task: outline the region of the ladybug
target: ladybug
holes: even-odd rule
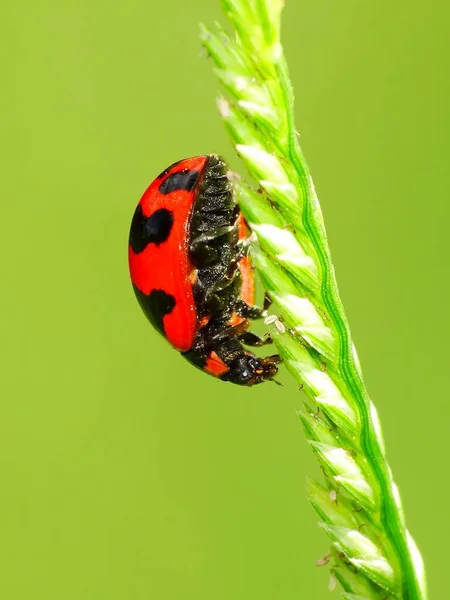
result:
[[[132,219],[129,238],[129,266],[131,279],[138,302],[152,324],[190,363],[219,379],[241,385],[249,386],[273,379],[281,358],[277,355],[261,358],[243,346],[261,346],[272,341],[269,337],[261,338],[248,330],[251,319],[262,317],[263,311],[254,305],[254,279],[249,259],[246,254],[248,230],[235,198],[231,183],[227,176],[228,166],[218,155],[204,155],[182,160],[171,165],[158,176],[143,194]]]

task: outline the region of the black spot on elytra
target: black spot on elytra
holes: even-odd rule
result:
[[[148,319],[152,324],[161,334],[165,335],[163,323],[163,318],[172,312],[176,304],[175,298],[171,295],[162,290],[154,290],[148,295],[144,294],[135,286],[133,286],[135,293],[140,305]]]
[[[163,171],[160,173],[156,179],[162,179],[175,167],[183,161],[181,160],[180,160],[173,163]]]
[[[200,175],[200,171],[184,169],[184,170],[171,174],[163,181],[159,187],[159,192],[164,195],[171,193],[171,192],[180,190],[187,191],[192,191],[192,190],[197,182]]]
[[[142,212],[142,208],[139,204],[133,216],[130,231],[129,243],[132,249],[136,254],[144,251],[148,244],[152,243],[159,245],[166,241],[170,234],[173,224],[174,218],[172,212],[166,209],[158,209],[149,217],[145,217]]]

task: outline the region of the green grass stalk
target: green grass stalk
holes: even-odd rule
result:
[[[342,585],[346,599],[379,599],[426,600],[425,576],[420,554],[406,528],[398,491],[387,460],[378,416],[366,390],[337,286],[321,210],[307,165],[301,151],[294,123],[293,93],[280,40],[280,22],[283,0],[222,0],[221,4],[230,24],[231,36],[217,25],[212,32],[202,27],[202,41],[215,66],[215,72],[228,97],[218,99],[219,110],[235,147],[257,185],[254,190],[238,178],[234,182],[240,206],[257,240],[252,249],[252,258],[278,316],[273,331],[275,342],[287,368],[307,395],[308,401],[299,413],[308,441],[325,475],[325,485],[308,480],[307,493],[321,520],[320,526],[333,543],[329,561],[333,575]]]

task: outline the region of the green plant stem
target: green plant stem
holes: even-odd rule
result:
[[[366,391],[335,277],[321,211],[307,165],[300,148],[294,122],[293,93],[279,37],[282,0],[221,0],[236,36],[234,40],[218,27],[216,33],[202,30],[203,43],[218,68],[216,72],[232,101],[220,100],[220,111],[234,144],[259,188],[257,193],[237,179],[235,185],[241,208],[257,239],[252,254],[254,263],[281,319],[273,336],[286,366],[303,388],[315,410],[308,405],[300,414],[307,438],[326,476],[325,487],[312,481],[308,485],[309,498],[322,521],[321,526],[333,543],[331,571],[343,587],[347,599],[379,599],[426,600],[426,587],[421,556],[406,529],[399,497],[386,457],[376,410]]]
[[[396,501],[392,487],[393,483],[384,453],[370,416],[370,400],[361,376],[356,367],[353,356],[353,347],[348,323],[340,297],[324,228],[319,234],[320,227],[311,210],[311,188],[309,182],[309,170],[300,149],[295,131],[292,97],[290,82],[286,63],[284,58],[276,68],[285,102],[289,109],[287,116],[290,131],[288,156],[298,175],[304,197],[310,199],[304,203],[303,223],[310,236],[319,259],[323,275],[322,284],[322,295],[326,309],[332,317],[339,333],[339,371],[358,406],[361,419],[361,446],[377,478],[382,498],[380,505],[381,523],[396,551],[403,575],[402,590],[402,598],[416,600],[423,598],[408,546],[407,535],[401,513],[401,508]]]

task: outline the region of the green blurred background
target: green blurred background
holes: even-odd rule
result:
[[[126,258],[129,221],[140,195],[152,179],[173,160],[218,151],[237,163],[216,112],[214,100],[218,87],[198,43],[198,23],[221,19],[218,0],[141,0],[113,3],[102,0],[5,0],[2,10],[2,200],[1,323],[2,355],[0,439],[0,596],[6,599],[79,600],[270,599],[327,598],[328,569],[314,566],[329,546],[304,495],[305,476],[321,476],[308,449],[295,411],[303,402],[293,383],[247,390],[218,382],[192,369],[148,326],[129,285]],[[432,598],[448,596],[448,431],[449,247],[448,238],[449,82],[448,5],[410,1],[368,3],[287,0],[283,34],[296,94],[297,125],[323,207],[340,286],[369,388],[382,417],[390,460],[403,497],[409,526],[425,556]]]

